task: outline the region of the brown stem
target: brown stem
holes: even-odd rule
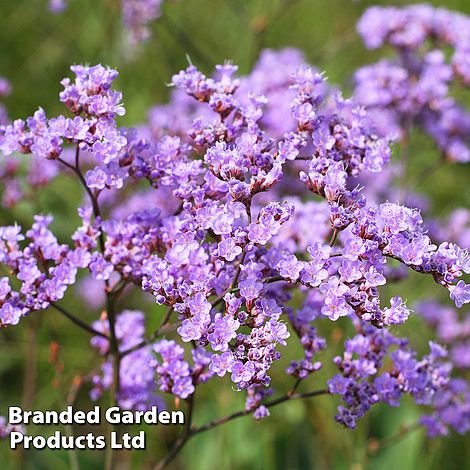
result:
[[[120,388],[120,358],[118,341],[116,336],[115,327],[116,318],[114,306],[115,304],[115,293],[110,291],[109,281],[105,280],[106,309],[110,335],[109,336],[111,352],[113,356],[113,394],[115,403],[117,403],[117,398]],[[95,219],[101,219],[101,212],[97,197],[88,186],[81,170],[80,165],[80,149],[77,143],[75,153],[75,167],[62,160],[61,161],[74,171],[77,175],[88,194],[91,200]],[[103,232],[100,227],[99,242],[99,246],[102,254],[105,250],[105,242]]]
[[[118,283],[111,289],[110,293],[113,297],[115,302],[118,299],[124,290],[128,285],[128,281],[127,281],[123,279]]]
[[[110,342],[110,346],[111,352],[113,356],[113,394],[116,403],[117,401],[117,396],[119,392],[120,388],[120,380],[119,376],[120,362],[119,346],[118,341],[116,334],[116,330],[115,326],[116,320],[114,309],[114,303],[112,295],[107,292],[106,306],[107,316],[109,327],[110,337],[109,335]]]
[[[300,399],[329,394],[328,390],[317,390],[313,391],[304,393],[298,393],[290,395],[287,393],[271,401],[264,404],[265,408],[269,408],[290,400]],[[230,415],[218,419],[205,424],[197,428],[193,428],[192,435],[204,432],[239,417],[245,416],[250,414],[254,410],[241,410]]]
[[[107,281],[105,290],[106,294],[106,309],[110,335],[110,347],[113,360],[113,377],[111,393],[113,405],[118,405],[118,397],[120,390],[120,366],[121,356],[119,350],[119,346],[116,334],[115,324],[116,318],[114,308],[114,296],[109,290],[109,284]],[[105,462],[105,470],[115,470],[115,465],[116,455],[112,447],[109,444],[106,449]],[[114,425],[110,423],[110,433],[114,431]]]
[[[99,209],[96,205],[96,198],[91,189],[87,186],[86,181],[83,174],[80,169],[77,165],[79,158],[79,147],[78,144],[76,148],[75,159],[75,165],[71,165],[66,161],[61,158],[58,158],[58,161],[73,171],[79,178],[82,185],[88,194],[92,203],[95,214],[99,213]]]
[[[338,234],[338,229],[335,228],[333,231],[329,244],[330,247],[334,247],[333,246],[337,238]]]
[[[370,439],[368,447],[368,453],[373,454],[386,447],[393,445],[397,443],[412,432],[416,430],[421,429],[421,425],[416,422],[409,425],[401,427],[398,432],[381,440],[375,439]]]
[[[78,177],[82,185],[89,196],[90,200],[92,204],[93,211],[95,218],[101,218],[101,213],[97,198],[93,192],[88,186],[85,179],[80,167],[80,149],[77,143],[75,153],[75,165],[72,165],[59,157],[58,161],[73,171]],[[102,233],[100,229],[99,242],[102,253],[104,250],[104,238]]]
[[[109,339],[111,353],[113,358],[113,371],[112,394],[114,404],[118,404],[118,397],[120,390],[120,362],[121,358],[118,341],[116,334],[116,319],[115,306],[116,292],[112,292],[108,280],[105,280],[106,309],[107,317],[109,328],[109,336],[104,336]],[[67,162],[61,159],[58,160],[66,166],[74,171],[90,198],[92,205],[95,221],[98,219],[101,221],[101,212],[97,196],[88,186],[81,170],[80,165],[80,149],[77,143],[75,153],[75,166],[71,165]],[[106,452],[105,465],[106,469],[111,470],[114,468],[114,463],[115,457],[112,449],[109,445]],[[99,235],[99,249],[103,255],[105,251],[105,241],[103,232],[100,226]]]
[[[254,410],[248,410],[244,409],[227,416],[211,421],[199,427],[194,427],[187,431],[187,427],[183,434],[177,440],[167,456],[154,467],[154,470],[161,470],[167,466],[177,455],[190,438],[198,434],[209,430],[235,419],[251,414]],[[308,398],[322,395],[329,394],[329,390],[316,390],[310,392],[293,394],[291,395],[288,393],[264,404],[265,408],[269,408],[288,401],[298,399]]]
[[[165,315],[162,320],[160,325],[160,329],[168,325],[170,319],[174,309],[173,306],[170,306],[165,314]]]
[[[296,381],[289,391],[288,390],[287,394],[289,397],[293,396],[298,388],[302,382],[302,378],[298,377]]]
[[[52,302],[51,305],[53,307],[59,312],[61,313],[75,324],[92,335],[99,336],[103,337],[109,340],[109,337],[105,334],[95,329],[77,317],[72,314],[67,310],[59,305]]]
[[[71,387],[67,395],[66,400],[67,405],[74,406],[76,399],[78,393],[83,383],[83,378],[79,376],[75,376],[72,382]],[[70,468],[73,470],[80,470],[80,467],[77,450],[73,448],[68,452]],[[66,435],[71,437],[74,436],[74,432],[72,424],[67,424],[63,427],[65,427]]]
[[[187,418],[184,429],[183,433],[177,440],[173,446],[168,454],[157,464],[154,470],[161,470],[167,466],[177,455],[192,435],[191,427],[194,407],[194,393],[187,398],[188,407]]]

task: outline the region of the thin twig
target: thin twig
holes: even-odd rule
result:
[[[380,440],[378,439],[370,439],[368,447],[368,454],[374,454],[380,450],[389,446],[396,444],[412,432],[416,430],[421,429],[421,425],[417,422],[411,424],[406,426],[402,426],[399,431],[392,435],[384,438]]]
[[[86,183],[86,181],[79,167],[70,164],[61,158],[58,158],[58,161],[73,171],[79,178],[82,185],[88,194],[92,203],[95,216],[100,215],[100,211],[97,205],[97,201],[95,196],[91,190]],[[77,144],[76,151],[76,162],[78,159],[79,151],[79,147]]]
[[[128,281],[124,280],[126,279],[121,279],[111,290],[109,293],[114,296],[114,299],[117,300],[121,294],[128,285]]]
[[[287,393],[288,396],[293,396],[298,388],[302,382],[302,378],[298,377],[296,381],[289,391]]]
[[[93,335],[100,336],[105,338],[109,340],[109,338],[106,334],[99,331],[95,329],[72,314],[67,310],[61,306],[57,304],[52,302],[51,305],[58,311],[78,326],[89,333]]]
[[[162,328],[168,325],[172,314],[174,310],[174,308],[175,307],[171,306],[167,309],[167,311],[161,322],[160,327],[161,328]]]
[[[105,289],[106,295],[106,309],[110,335],[109,342],[110,340],[110,347],[113,360],[113,378],[111,392],[113,403],[113,405],[118,405],[118,397],[120,390],[120,362],[121,358],[119,350],[119,346],[116,334],[115,324],[116,320],[114,309],[114,300],[112,294],[108,291],[109,285],[107,284]],[[115,466],[115,453],[113,447],[109,445],[106,449],[105,462],[105,470],[114,470]],[[110,423],[110,432],[114,432],[114,425]]]
[[[110,291],[109,281],[107,279],[105,282],[106,305],[106,309],[109,328],[109,333],[110,348],[113,356],[113,389],[114,401],[117,402],[117,398],[120,388],[120,360],[119,347],[115,329],[116,318],[114,309],[115,301],[115,293]],[[69,167],[74,168],[74,170],[88,194],[91,200],[95,219],[101,219],[101,212],[97,197],[88,186],[81,170],[80,165],[80,149],[77,143],[75,153],[75,166],[68,165]],[[103,232],[100,227],[99,236],[99,246],[101,253],[105,253],[105,242]]]
[[[265,408],[269,408],[288,401],[293,400],[313,397],[322,395],[329,394],[329,390],[318,390],[309,392],[301,393],[296,393],[289,395],[289,392],[271,401],[264,404]],[[222,418],[217,419],[199,427],[191,429],[191,435],[201,433],[237,418],[248,415],[254,411],[244,409]]]
[[[155,341],[159,337],[165,334],[176,330],[180,326],[182,322],[180,321],[170,324],[168,322],[170,317],[173,310],[171,307],[167,312],[161,325],[149,338],[143,340],[139,343],[133,346],[126,350],[120,352],[120,357],[123,358],[129,354],[149,345]]]
[[[74,406],[76,399],[78,393],[80,389],[83,382],[83,378],[79,376],[75,376],[72,382],[72,384],[66,398],[67,400],[67,405]],[[73,447],[68,454],[70,467],[73,470],[80,470],[80,467],[77,450]],[[65,424],[64,426],[67,435],[72,437],[74,434],[73,428],[71,424]]]
[[[184,433],[179,437],[166,457],[159,462],[154,468],[154,470],[161,470],[167,466],[174,459],[190,438],[196,435],[209,430],[226,423],[231,420],[251,414],[254,410],[248,410],[244,409],[229,415],[209,422],[199,427],[193,427],[188,430],[188,427],[186,426]],[[329,394],[329,390],[317,390],[309,392],[293,394],[293,395],[286,394],[264,404],[266,409],[291,400],[308,398],[322,395]],[[191,422],[192,413],[192,409],[188,409],[189,417],[189,422]]]
[[[107,317],[109,328],[109,336],[101,334],[100,335],[105,337],[109,340],[111,353],[113,358],[113,371],[112,394],[114,405],[118,404],[118,397],[120,390],[120,362],[121,358],[118,341],[116,334],[116,325],[115,302],[117,296],[117,292],[112,292],[109,284],[109,280],[105,280],[106,309]],[[75,172],[88,195],[89,195],[92,205],[95,221],[98,219],[101,223],[102,216],[98,200],[98,194],[95,194],[87,184],[80,167],[80,148],[77,143],[75,151],[75,164],[74,166],[59,158],[60,162]],[[105,467],[108,470],[113,470],[115,462],[113,449],[109,445],[106,450]],[[105,254],[105,241],[103,231],[100,226],[98,239],[100,252]],[[66,312],[61,312],[68,316],[72,321],[95,334],[95,330],[74,317],[70,317]]]
[[[338,229],[336,228],[334,228],[329,244],[330,247],[334,247],[333,246],[336,241],[338,234]]]
[[[188,397],[187,401],[188,405],[187,417],[183,433],[177,440],[173,446],[168,454],[158,463],[154,470],[160,470],[166,467],[177,455],[182,448],[191,437],[192,433],[191,429],[194,406],[194,393]]]

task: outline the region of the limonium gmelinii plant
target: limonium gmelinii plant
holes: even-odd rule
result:
[[[189,422],[158,469],[168,464],[191,437],[248,413],[257,420],[268,419],[270,408],[291,400],[327,395],[339,403],[335,420],[351,429],[377,402],[397,406],[405,394],[424,407],[419,423],[433,436],[470,430],[470,388],[461,372],[470,367],[470,328],[468,320],[460,320],[457,310],[470,302],[470,287],[463,277],[470,272],[468,253],[470,216],[461,208],[460,246],[448,223],[431,220],[428,230],[419,209],[397,202],[390,177],[393,140],[405,141],[414,126],[430,134],[446,161],[468,162],[469,113],[448,92],[452,81],[468,87],[470,56],[468,17],[419,5],[409,8],[368,9],[358,27],[368,47],[391,43],[398,55],[356,71],[353,98],[347,98],[295,50],[263,51],[251,74],[239,77],[236,66],[225,62],[208,77],[192,64],[172,77],[171,102],[151,109],[148,123],[135,129],[119,127],[119,119],[125,112],[122,95],[112,87],[118,71],[102,66],[71,66],[71,78],[64,78],[59,98],[65,114],[49,118],[41,108],[25,120],[2,117],[0,139],[4,207],[11,207],[64,172],[83,188],[84,199],[78,211],[81,223],[62,244],[49,228],[54,215],[38,214],[27,228],[14,224],[0,228],[0,261],[6,274],[0,278],[0,327],[19,327],[38,311],[57,310],[91,335],[91,345],[102,358],[102,367],[91,376],[91,400],[109,392],[123,409],[144,410],[155,404],[172,406],[172,396],[184,403]],[[245,409],[205,424],[191,422],[198,385],[210,381],[246,396]],[[334,362],[338,372],[320,384],[315,373],[322,367],[321,352],[330,345],[318,332],[319,324],[339,321],[354,328]],[[425,300],[411,309],[394,283],[414,270],[450,296],[448,306]],[[418,354],[399,328],[415,313],[436,330],[425,354]],[[272,368],[292,343],[300,343],[303,353],[284,370],[293,383],[288,390],[279,390],[272,378]],[[103,313],[91,324],[81,312],[70,312],[61,304],[69,289],[78,289],[93,311],[102,306]],[[151,294],[158,306],[145,312],[119,308],[122,298],[136,292]],[[161,314],[160,327],[153,332],[146,329],[146,318]],[[28,171],[22,180],[18,169],[21,158],[28,158]],[[456,49],[449,63],[442,49],[446,45]],[[384,285],[396,290],[390,300],[384,296]],[[388,194],[377,190],[377,181],[388,187]]]

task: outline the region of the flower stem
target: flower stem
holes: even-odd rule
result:
[[[51,303],[51,306],[55,308],[55,309],[82,329],[93,335],[103,337],[109,340],[109,337],[105,334],[95,329],[87,324],[77,317],[72,314],[67,310],[59,305],[55,303]]]
[[[191,437],[219,426],[237,418],[249,415],[254,410],[247,410],[245,409],[209,422],[201,426],[191,428],[192,412],[192,404],[188,409],[188,415],[189,417],[182,435],[177,439],[167,455],[154,468],[154,470],[162,470],[170,463],[171,463]],[[308,398],[322,395],[329,394],[329,390],[316,390],[311,392],[290,394],[289,392],[279,397],[264,404],[266,409],[291,400]]]

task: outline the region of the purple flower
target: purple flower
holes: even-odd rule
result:
[[[234,383],[247,382],[252,378],[255,371],[255,367],[253,362],[249,361],[244,364],[244,363],[240,361],[236,361],[232,366],[232,370],[231,379]]]
[[[170,104],[153,108],[149,122],[136,129],[119,128],[118,119],[124,112],[121,93],[112,88],[118,72],[100,65],[71,67],[76,78],[63,80],[60,100],[72,115],[48,118],[42,108],[25,120],[0,123],[0,149],[9,156],[0,162],[4,201],[13,204],[44,185],[62,168],[84,185],[86,202],[78,209],[79,225],[67,242],[53,233],[51,216],[37,216],[24,235],[18,226],[0,227],[0,259],[5,277],[0,277],[0,323],[3,328],[18,323],[21,317],[59,304],[80,278],[79,293],[97,309],[115,305],[114,317],[106,310],[92,326],[99,334],[91,342],[103,359],[101,368],[93,374],[91,395],[94,400],[113,388],[115,355],[121,353],[118,402],[124,408],[144,410],[161,402],[162,393],[187,400],[201,383],[230,374],[235,390],[246,391],[245,411],[260,419],[268,415],[267,397],[272,393],[273,365],[281,359],[282,346],[298,344],[301,356],[287,364],[286,371],[298,384],[324,366],[319,353],[340,336],[319,337],[318,323],[346,317],[336,325],[356,333],[348,338],[333,361],[338,370],[327,382],[329,393],[341,396],[336,421],[352,428],[378,402],[397,406],[405,393],[429,407],[423,423],[434,433],[470,430],[468,384],[458,376],[469,364],[470,323],[452,308],[429,303],[417,308],[444,347],[430,341],[428,354],[420,357],[405,338],[395,337],[386,327],[406,322],[411,312],[399,295],[400,284],[390,284],[412,270],[447,290],[458,308],[470,301],[470,291],[462,276],[470,272],[470,257],[455,241],[467,246],[468,211],[452,216],[449,231],[435,221],[426,227],[419,209],[386,201],[400,198],[391,181],[400,171],[389,162],[391,131],[397,139],[410,138],[416,125],[432,137],[445,159],[466,161],[469,151],[470,117],[451,92],[456,77],[469,84],[464,28],[449,29],[448,25],[467,25],[467,21],[431,7],[415,6],[402,9],[376,9],[366,15],[371,25],[359,27],[368,44],[375,47],[386,42],[399,51],[394,58],[362,69],[356,75],[356,89],[352,99],[329,87],[324,77],[306,64],[298,51],[265,51],[249,76],[236,76],[237,68],[229,64],[217,66],[211,75],[202,74],[193,64],[174,76]],[[117,309],[118,303],[132,302],[137,289],[146,292],[167,311],[155,336],[147,336],[144,312]],[[142,40],[148,33],[148,21],[158,15],[159,1],[123,1],[131,31]],[[23,182],[16,153],[35,155]],[[406,201],[425,211],[425,201],[407,196]],[[173,341],[160,337],[176,328],[178,333]],[[384,307],[384,298],[394,287],[389,307]],[[427,50],[430,37],[436,50]],[[108,338],[117,339],[117,350]]]
[[[275,319],[271,319],[268,324],[269,329],[268,336],[269,339],[274,342],[279,342],[282,346],[287,344],[285,340],[290,336],[290,334],[287,328],[287,325],[281,322],[279,322]]]
[[[377,272],[375,268],[371,266],[368,271],[364,273],[364,277],[367,282],[370,286],[375,287],[386,284],[386,280],[385,276],[381,273]]]
[[[255,300],[260,294],[263,289],[263,283],[251,277],[244,280],[239,283],[240,293],[247,301]]]
[[[185,319],[182,324],[177,330],[179,334],[184,342],[188,342],[199,339],[202,335],[203,331],[203,328],[201,328],[201,324],[191,319]]]
[[[400,386],[396,378],[392,377],[389,373],[384,373],[376,378],[374,381],[374,384],[381,401],[385,402],[392,406],[399,406],[399,402],[401,397],[401,393]]]
[[[390,302],[391,304],[390,308],[385,308],[383,311],[383,320],[386,325],[400,324],[405,322],[408,318],[410,312],[403,301],[400,297],[393,297]]]
[[[454,301],[455,305],[459,308],[463,305],[470,302],[470,285],[465,284],[464,280],[459,280],[455,286],[449,286],[450,296],[453,301]]]
[[[269,409],[262,405],[255,410],[253,415],[256,420],[260,420],[270,416],[270,414]]]
[[[21,317],[23,313],[21,309],[15,306],[10,303],[4,303],[0,308],[0,320],[3,325],[14,325],[18,324]]]
[[[11,288],[8,277],[3,277],[1,278],[0,279],[0,301],[5,301],[8,295],[11,291]]]
[[[361,262],[356,260],[357,261],[351,261],[347,259],[343,261],[341,267],[337,270],[341,275],[341,279],[345,282],[353,282],[359,280],[364,276],[362,271],[363,267]]]
[[[260,223],[251,223],[249,227],[248,236],[249,240],[255,243],[259,244],[264,245],[270,240],[272,236],[271,232],[269,228]]]
[[[31,259],[20,262],[18,269],[19,273],[18,274],[18,279],[22,280],[27,284],[31,284],[40,277],[41,273],[37,266],[36,262]]]
[[[219,377],[223,377],[227,372],[232,372],[232,368],[235,361],[232,352],[226,351],[220,355],[214,354],[211,358],[211,362],[209,368],[212,372],[216,373]]]
[[[194,392],[194,386],[192,382],[191,377],[187,376],[185,377],[177,378],[174,382],[171,391],[173,394],[185,399]]]
[[[208,341],[210,342],[211,346],[214,351],[226,351],[228,348],[228,343],[236,337],[236,332],[240,325],[239,321],[238,321],[229,315],[221,316],[221,314],[217,314],[215,317],[212,328],[213,330],[208,336]]]
[[[101,255],[95,254],[91,261],[89,265],[90,270],[93,276],[97,280],[105,280],[109,279],[114,269],[113,264],[106,261]]]
[[[286,258],[280,261],[277,266],[279,270],[280,275],[285,278],[289,279],[291,281],[295,281],[298,279],[303,266],[297,259],[294,255],[291,255]]]
[[[340,317],[349,315],[353,313],[352,306],[348,305],[345,299],[341,297],[336,297],[327,297],[325,300],[325,306],[321,310],[322,314],[329,317],[331,321],[335,321]]]
[[[234,238],[228,238],[218,243],[218,251],[219,255],[228,261],[233,261],[236,257],[242,253],[242,248],[236,244]]]

